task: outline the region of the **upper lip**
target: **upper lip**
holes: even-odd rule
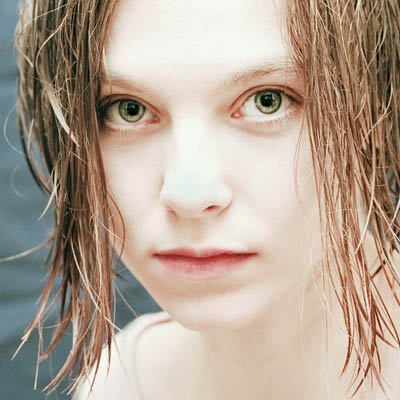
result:
[[[181,247],[183,248],[178,248],[161,251],[154,254],[157,256],[169,256],[167,255],[182,256],[196,258],[203,258],[219,256],[226,255],[238,255],[251,254],[255,254],[254,252],[228,249],[221,249],[211,248],[197,249],[185,248]]]

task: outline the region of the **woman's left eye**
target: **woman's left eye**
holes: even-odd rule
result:
[[[276,89],[263,89],[251,94],[242,104],[239,109],[232,114],[232,118],[243,118],[252,121],[263,123],[263,122],[268,123],[277,122],[289,116],[293,110],[294,106],[294,100],[280,90]]]
[[[282,97],[279,91],[266,90],[262,91],[256,93],[254,99],[254,104],[258,110],[265,114],[272,114],[278,111],[282,104]]]

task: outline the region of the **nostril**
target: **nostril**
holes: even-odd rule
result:
[[[229,187],[223,182],[217,178],[213,179],[202,179],[194,177],[190,174],[186,176],[187,170],[179,173],[171,173],[164,178],[160,192],[160,203],[168,210],[173,211],[182,218],[200,218],[207,215],[210,217],[218,215],[221,211],[228,207],[232,199],[232,193]]]

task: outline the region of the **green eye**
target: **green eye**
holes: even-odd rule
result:
[[[279,91],[271,90],[264,90],[258,92],[255,97],[254,101],[256,106],[258,110],[265,114],[270,114],[274,113],[280,109],[282,102],[282,97]]]
[[[126,121],[131,123],[140,121],[143,117],[146,111],[146,107],[142,104],[137,101],[133,100],[124,100],[119,102],[119,108],[118,106],[119,116]]]

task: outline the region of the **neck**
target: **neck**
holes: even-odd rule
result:
[[[330,318],[322,305],[315,288],[311,284],[301,293],[295,293],[287,297],[276,306],[272,306],[267,318],[233,331],[226,332],[210,331],[201,333],[204,349],[206,373],[216,394],[215,399],[228,398],[232,400],[245,398],[254,399],[340,399],[351,398],[346,394],[347,382],[339,378],[345,355],[346,343],[346,335],[334,326],[327,327],[327,322]],[[335,319],[340,321],[338,313]],[[329,336],[325,336],[328,328]]]

